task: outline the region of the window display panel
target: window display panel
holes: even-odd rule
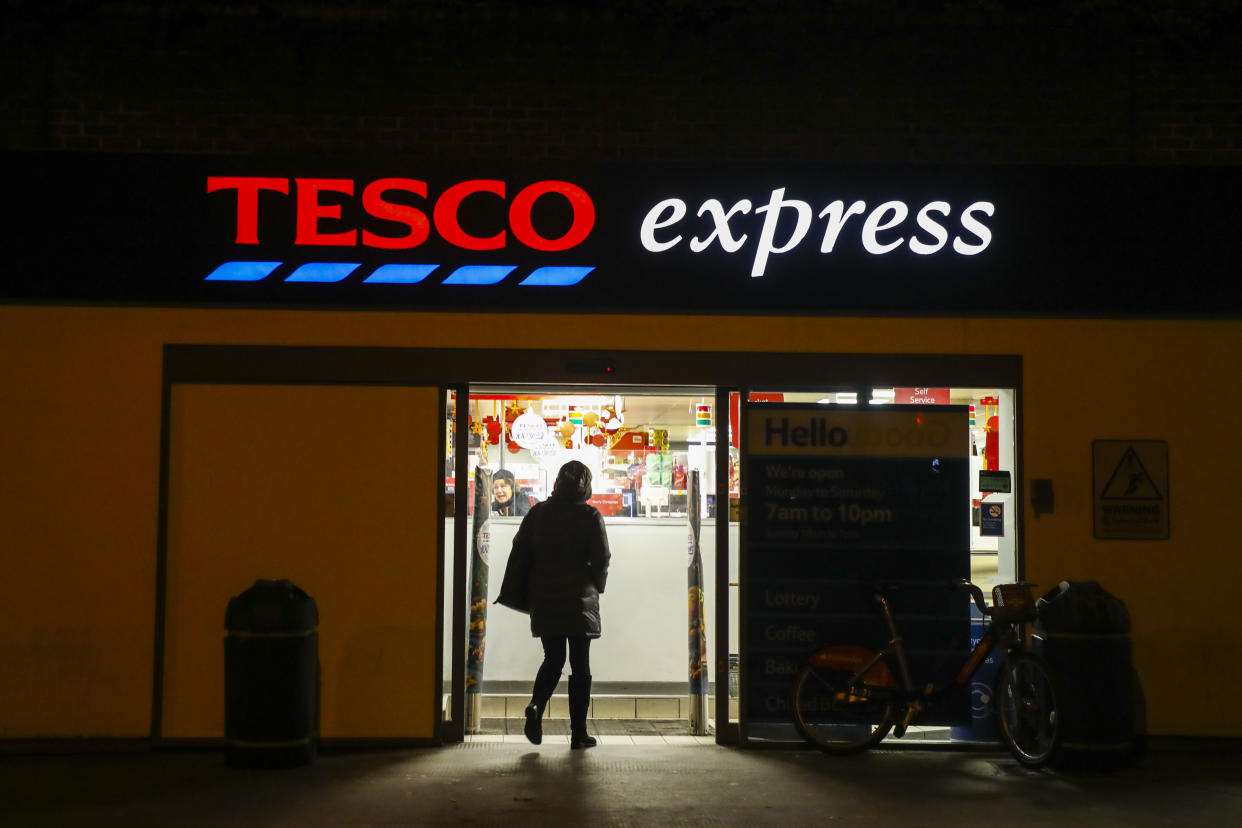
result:
[[[608,519],[685,520],[689,512],[688,483],[690,472],[698,470],[703,497],[697,507],[704,518],[715,514],[715,421],[711,394],[679,396],[608,394],[532,394],[519,391],[489,391],[470,394],[470,466],[492,470],[492,515],[519,518],[535,503],[547,498],[559,467],[571,459],[584,462],[594,475],[591,502]]]

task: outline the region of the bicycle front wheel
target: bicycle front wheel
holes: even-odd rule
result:
[[[1043,660],[1031,654],[1019,653],[1010,657],[1007,665],[1001,669],[995,698],[998,721],[1002,738],[1019,763],[1028,767],[1040,767],[1052,759],[1061,745],[1062,734],[1059,711],[1059,692],[1055,679]]]
[[[814,654],[795,676],[791,696],[791,705],[795,727],[807,741],[829,754],[846,755],[862,751],[881,741],[891,728],[893,713],[891,692],[895,685],[891,672],[882,658],[859,680],[850,684],[850,677],[874,658],[874,652],[860,647],[829,647]]]

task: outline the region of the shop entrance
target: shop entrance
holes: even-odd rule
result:
[[[582,396],[592,400],[535,411],[549,431],[596,449],[614,552],[614,571],[604,605],[605,634],[593,660],[602,669],[638,661],[632,675],[602,674],[600,684],[628,683],[634,699],[675,684],[678,701],[689,699],[689,497],[676,487],[682,472],[698,471],[709,692],[708,722],[726,744],[748,738],[737,693],[746,691],[738,609],[747,585],[740,576],[747,476],[736,452],[747,414],[740,400],[779,394],[784,401],[883,406],[908,390],[935,406],[945,392],[951,404],[976,405],[970,453],[972,491],[963,498],[962,519],[970,524],[971,575],[978,583],[1022,577],[1021,359],[1005,355],[523,351],[523,361],[498,361],[485,349],[166,345],[164,361],[152,734],[158,740],[205,737],[221,706],[204,693],[186,697],[185,687],[220,687],[217,680],[195,683],[185,652],[219,669],[218,629],[196,619],[214,617],[231,591],[255,577],[257,555],[266,556],[322,600],[323,738],[349,743],[426,744],[460,740],[464,734],[470,586],[472,458],[487,440],[487,465],[514,470],[528,494],[545,495],[552,476],[528,448],[510,452],[507,396],[534,399]],[[626,556],[654,555],[658,536],[670,597],[657,596],[670,628],[611,655],[604,647],[647,621],[649,585],[640,580],[631,602],[622,600]],[[525,647],[525,661],[508,676],[495,674],[508,650],[499,631],[485,644],[483,681],[520,681],[519,699],[527,694],[539,654],[518,617],[508,635]],[[217,565],[225,548],[236,557],[239,576],[209,595],[198,564]],[[498,574],[517,518],[502,518],[490,526],[491,568]],[[682,422],[628,408],[670,400]],[[227,510],[248,533],[247,539],[218,538]],[[609,442],[628,433],[643,451],[611,455]],[[236,486],[220,486],[216,467],[227,460]],[[710,406],[710,427],[699,423],[700,406]],[[619,398],[622,426],[609,433]],[[504,609],[485,604],[496,625]],[[851,378],[851,385],[826,385],[829,378]],[[487,418],[501,425],[493,443]],[[485,375],[491,386],[467,382]],[[480,403],[473,429],[471,406]]]
[[[591,647],[593,683],[592,730],[605,738],[707,736],[714,732],[717,648],[730,653],[708,614],[715,604],[716,509],[728,508],[729,492],[717,492],[717,463],[730,463],[729,452],[717,452],[717,435],[729,426],[717,416],[714,388],[471,386],[460,400],[452,393],[446,401],[446,418],[466,417],[467,439],[446,446],[446,498],[458,503],[460,452],[465,452],[468,562],[464,580],[466,614],[455,623],[466,630],[464,732],[481,736],[520,735],[522,715],[542,653],[538,640],[531,637],[528,617],[494,604],[515,533],[530,506],[549,497],[558,469],[570,459],[582,461],[593,473],[592,503],[604,516],[612,558],[607,590],[600,603],[604,634]],[[544,731],[551,738],[568,731],[564,678],[548,709]],[[705,642],[694,682],[691,678],[691,640]],[[446,538],[454,537],[454,515],[446,518]],[[451,548],[446,548],[446,567],[454,565]],[[446,636],[446,653],[454,652]]]
[[[594,504],[604,513],[614,559],[608,589],[603,601],[604,636],[591,647],[595,683],[594,726],[601,735],[655,734],[655,726],[683,735],[691,732],[688,592],[690,476],[698,472],[701,493],[698,506],[708,681],[704,733],[725,724],[729,740],[783,741],[797,738],[791,728],[746,723],[743,672],[747,666],[741,608],[746,605],[742,581],[746,490],[738,443],[748,407],[741,400],[808,404],[836,408],[897,406],[953,406],[970,411],[968,438],[954,450],[968,470],[969,485],[961,497],[962,570],[989,595],[992,584],[1015,579],[1020,571],[1016,506],[1017,388],[1004,385],[916,386],[858,383],[809,387],[754,387],[734,391],[705,387],[472,385],[461,394],[446,398],[447,433],[463,434],[457,415],[464,416],[465,436],[446,445],[446,503],[466,504],[465,518],[446,517],[445,538],[462,533],[468,568],[475,559],[476,502],[491,510],[498,505],[494,497],[477,498],[473,488],[477,468],[513,481],[512,495],[524,505],[546,498],[560,465],[570,458],[585,461],[595,474]],[[538,642],[530,637],[527,617],[487,602],[485,619],[478,612],[479,589],[470,594],[474,569],[446,578],[446,608],[452,607],[454,583],[465,593],[456,603],[462,615],[446,627],[444,676],[453,676],[451,628],[458,627],[467,655],[458,688],[462,733],[521,737],[521,717],[541,655]],[[488,572],[485,601],[494,600],[521,516],[489,511],[487,524]],[[989,734],[964,722],[957,727],[931,726],[919,738],[939,741],[988,739]],[[445,682],[445,716],[452,722],[453,682]],[[465,471],[466,498],[457,498],[458,471]],[[567,716],[563,699],[553,699],[552,716]],[[446,573],[454,566],[453,546],[445,545]],[[718,615],[715,608],[723,596],[728,610]],[[719,561],[726,561],[727,577],[718,577]],[[981,685],[979,704],[986,704],[987,688]]]

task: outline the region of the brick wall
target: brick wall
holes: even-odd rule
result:
[[[1242,67],[1238,53],[1239,3],[1204,0],[1106,0],[1040,3],[1038,11],[1016,15],[1000,0],[832,2],[630,2],[601,9],[564,2],[477,2],[97,3],[53,0],[15,5],[1,35],[6,82],[0,96],[4,148],[131,152],[337,154],[418,158],[708,160],[847,162],[1236,164],[1242,162]]]

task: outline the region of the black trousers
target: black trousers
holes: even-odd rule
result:
[[[542,709],[554,691],[564,668],[567,644],[571,673],[576,676],[590,677],[589,650],[591,639],[586,636],[544,636],[540,638],[544,651],[544,659],[538,671],[532,695],[533,699]]]

